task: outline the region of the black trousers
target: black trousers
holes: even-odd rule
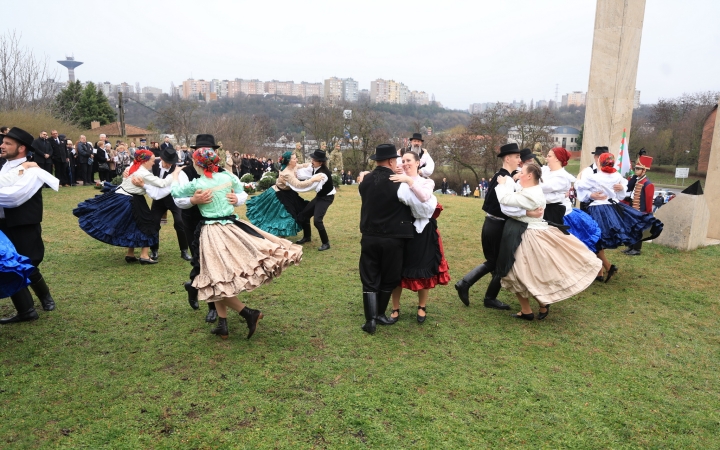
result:
[[[498,256],[500,253],[502,236],[505,224],[504,220],[495,219],[488,216],[485,220],[482,230],[481,239],[483,248],[483,252],[486,259],[485,264],[490,271],[494,272],[496,267]],[[499,293],[501,286],[499,278],[493,277],[488,286],[485,297],[495,299]]]
[[[69,184],[69,179],[67,171],[67,166],[65,162],[61,160],[53,160],[52,164],[54,168],[54,176],[59,179],[60,185],[64,185]]]
[[[151,208],[152,219],[154,223],[159,224],[163,215],[168,211],[172,213],[174,221],[174,227],[177,237],[180,250],[184,250],[188,249],[188,240],[183,225],[182,215],[179,208],[174,203],[172,196],[169,195],[161,200],[153,200]],[[151,247],[152,250],[156,251],[159,247],[159,241],[157,246]]]
[[[52,174],[52,172],[53,162],[51,158],[45,158],[44,155],[36,154],[36,161],[37,165],[46,171]]]
[[[84,184],[92,183],[94,178],[92,165],[85,162],[78,164],[78,172],[77,176],[79,180],[83,181]]]
[[[300,225],[309,225],[310,216],[314,218],[313,222],[315,227],[319,231],[324,231],[325,227],[323,221],[324,218],[328,209],[334,200],[334,195],[327,195],[329,196],[316,197],[308,203],[302,211],[298,214],[297,221]]]
[[[186,237],[186,241],[190,243],[189,247],[192,257],[191,262],[191,269],[189,277],[191,283],[200,272],[199,253],[199,240],[195,238],[195,232],[200,223],[202,217],[197,206],[193,206],[192,208],[181,210],[182,223],[183,231]],[[207,302],[209,310],[215,310],[216,307],[214,302]]]
[[[39,267],[44,258],[44,244],[42,240],[42,231],[41,224],[35,224],[12,227],[7,227],[4,219],[0,219],[0,229],[14,245],[18,254],[25,256],[30,259],[32,264],[36,269],[31,276],[37,276],[40,274]]]
[[[364,292],[377,292],[384,291],[388,292],[400,285],[402,272],[404,248],[406,239],[371,236],[361,236],[361,253],[359,263],[359,270]]]

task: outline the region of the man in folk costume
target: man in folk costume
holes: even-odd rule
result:
[[[5,175],[6,181],[0,189],[0,229],[15,247],[18,253],[29,258],[36,270],[29,276],[30,286],[40,301],[45,311],[55,310],[55,304],[48,287],[38,267],[44,257],[44,248],[41,225],[43,214],[42,186],[46,184],[57,192],[59,188],[59,180],[38,167],[25,170],[22,163],[25,163],[33,141],[32,135],[21,129],[14,127],[5,135],[0,135],[2,142],[0,149],[3,158],[0,162],[0,175]],[[0,319],[0,324],[37,320],[38,315],[34,307],[34,300],[27,287],[10,296],[18,314],[9,318]]]
[[[311,241],[311,236],[310,217],[314,218],[313,223],[320,236],[322,244],[317,250],[324,251],[330,249],[329,238],[323,220],[329,207],[334,201],[336,191],[333,184],[332,174],[326,164],[327,159],[326,152],[318,149],[311,156],[311,172],[307,178],[321,173],[326,175],[327,179],[320,187],[315,198],[309,202],[297,216],[297,223],[303,227],[303,237],[295,243],[300,245]]]
[[[500,244],[507,215],[502,212],[495,189],[499,176],[506,176],[513,177],[518,170],[521,160],[520,155],[521,151],[515,142],[501,146],[498,156],[503,162],[502,167],[493,177],[490,181],[483,207],[486,214],[481,236],[483,251],[486,261],[473,269],[454,285],[459,297],[465,305],[469,307],[469,289],[481,278],[486,274],[494,272],[498,256],[500,252]],[[494,277],[488,286],[484,299],[484,307],[502,310],[509,310],[510,306],[497,299],[501,286],[499,277]],[[539,209],[534,211],[522,212],[531,217],[542,217],[544,211]]]
[[[641,153],[636,162],[633,176],[629,178],[627,190],[629,196],[625,198],[624,202],[636,210],[648,214],[652,213],[654,197],[654,185],[647,177],[647,172],[651,167],[653,158],[643,154],[644,150],[641,150]],[[641,255],[642,241],[640,241],[628,248],[622,252],[631,256]]]
[[[402,272],[404,247],[407,239],[413,238],[414,218],[409,207],[401,202],[398,197],[398,190],[401,183],[395,183],[389,179],[395,172],[398,155],[395,146],[391,144],[383,144],[375,148],[375,154],[369,158],[377,163],[377,167],[371,172],[365,175],[359,187],[359,191],[362,201],[360,222],[361,240],[361,252],[359,264],[360,277],[363,287],[363,304],[366,323],[362,326],[362,330],[373,335],[377,324],[390,325],[395,322],[388,318],[385,314],[393,289],[400,285]]]
[[[182,216],[170,193],[170,189],[166,188],[163,191],[164,196],[159,198],[151,196],[153,200],[151,207],[152,219],[159,225],[163,217],[170,211],[174,219],[174,225],[180,250],[181,257],[190,262],[191,257],[188,251],[188,244],[183,227]],[[171,146],[167,146],[160,151],[160,159],[156,161],[152,169],[153,175],[163,179],[169,176],[174,171],[178,161],[178,156],[176,150]],[[156,246],[151,247],[151,259],[158,260],[159,241]]]
[[[424,141],[421,133],[414,133],[410,139],[410,145],[409,149],[420,156],[420,167],[417,174],[428,179],[434,171],[435,165],[433,159],[425,148],[422,148]]]

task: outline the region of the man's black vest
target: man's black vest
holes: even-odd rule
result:
[[[27,202],[15,208],[3,208],[7,227],[12,227],[24,225],[32,225],[42,223],[43,211],[42,188],[40,188]],[[5,164],[6,160],[4,159],[0,159],[0,169]]]
[[[323,197],[327,196],[329,192],[333,190],[334,184],[333,186],[332,174],[326,165],[322,164],[315,173],[321,173],[325,174],[328,178],[327,182],[323,186],[319,192],[317,193],[317,197]]]
[[[366,175],[360,185],[359,190],[362,200],[360,224],[360,230],[363,235],[395,238],[412,238],[414,229],[413,224],[414,220],[410,208],[399,201],[397,194],[400,184],[388,180],[393,173],[391,169],[381,166]]]

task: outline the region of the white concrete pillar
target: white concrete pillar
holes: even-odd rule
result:
[[[718,115],[715,121],[715,125],[709,158],[704,192],[710,213],[710,218],[708,228],[708,238],[715,239],[720,239],[720,115]]]

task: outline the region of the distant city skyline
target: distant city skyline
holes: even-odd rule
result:
[[[229,3],[209,0],[199,6],[186,0],[178,0],[170,7],[162,3],[128,0],[120,11],[98,10],[97,2],[75,0],[69,10],[63,10],[74,23],[94,24],[101,12],[104,24],[86,32],[55,33],[52,27],[37,27],[37,11],[57,11],[57,2],[38,0],[31,2],[10,2],[3,10],[4,16],[14,18],[6,30],[21,33],[21,44],[58,69],[56,79],[65,82],[68,72],[54,62],[70,54],[85,63],[75,70],[77,79],[135,83],[168,89],[170,81],[190,78],[219,79],[249,78],[319,82],[333,75],[354,78],[364,90],[375,78],[400,81],[409,87],[432,94],[448,108],[464,110],[473,102],[554,99],[556,84],[562,92],[587,91],[596,2],[563,0],[469,3],[458,0],[429,4],[405,1],[381,2],[370,0],[360,5],[344,5],[328,0],[309,0],[302,5],[283,0],[274,3],[273,11],[292,11],[291,17],[270,13],[264,4]],[[699,18],[720,17],[720,2],[709,0],[687,0],[680,6],[672,0],[653,0],[646,3],[636,87],[643,92],[643,103],[654,103],[660,98],[678,97],[686,92],[717,90],[720,61],[712,55],[720,45],[720,28],[702,25]],[[202,32],[195,23],[207,24],[213,32]]]

